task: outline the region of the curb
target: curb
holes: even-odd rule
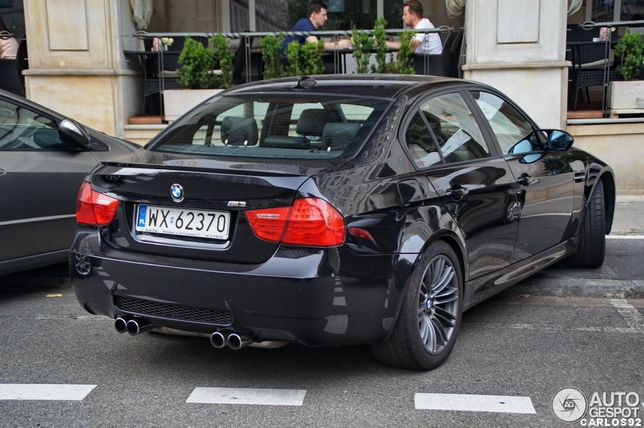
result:
[[[525,294],[537,296],[570,297],[613,298],[640,299],[644,299],[644,281],[640,280],[591,279],[563,278],[540,278],[538,279],[527,279],[513,286],[509,289],[514,294]]]

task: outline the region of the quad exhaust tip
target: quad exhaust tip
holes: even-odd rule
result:
[[[252,340],[246,337],[234,332],[230,333],[226,335],[220,331],[214,331],[210,336],[210,342],[213,347],[217,349],[222,349],[228,347],[233,350],[239,350],[254,342]]]
[[[217,331],[213,333],[212,333],[210,337],[210,341],[212,346],[217,349],[221,349],[225,347],[226,345],[226,339],[222,333]]]
[[[138,318],[132,318],[116,317],[114,321],[114,326],[115,330],[119,333],[124,333],[126,332],[134,336],[145,332],[156,327],[146,319]]]
[[[250,344],[252,342],[249,338],[244,338],[236,333],[230,333],[226,339],[226,343],[230,349],[235,350],[239,350]]]
[[[114,323],[115,330],[119,333],[125,333],[127,330],[127,321],[120,317],[116,317]]]

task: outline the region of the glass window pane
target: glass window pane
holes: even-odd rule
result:
[[[406,143],[410,153],[415,163],[418,168],[426,168],[441,163],[441,158],[436,145],[432,139],[429,130],[418,111],[412,119],[406,132]]]
[[[490,93],[479,91],[472,91],[471,93],[485,117],[488,121],[496,137],[501,149],[502,153],[507,154],[513,153],[513,148],[517,143],[530,135],[534,130],[529,120],[515,108],[497,96]]]
[[[303,93],[297,94],[256,94],[221,96],[209,101],[171,125],[167,133],[150,150],[165,152],[207,155],[218,157],[242,157],[317,159],[329,159],[349,156],[359,149],[390,103],[386,100],[365,98]]]
[[[28,110],[23,107],[2,101],[0,101],[0,151],[58,151],[70,149],[69,145],[60,139],[57,126],[51,119],[32,111]]]
[[[487,157],[490,153],[482,134],[469,108],[459,93],[454,93],[435,97],[426,102],[421,108],[421,112],[428,121],[446,162],[457,162],[473,160]]]

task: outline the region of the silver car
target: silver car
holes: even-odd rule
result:
[[[0,90],[0,192],[2,199],[0,207],[0,275],[65,261],[75,232],[75,212],[78,189],[84,178],[99,162],[131,153],[140,147],[136,144],[109,136],[81,125],[51,110],[8,92]]]

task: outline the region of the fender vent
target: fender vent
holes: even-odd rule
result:
[[[114,303],[117,309],[123,312],[146,317],[153,317],[212,324],[228,325],[232,324],[232,314],[228,311],[219,311],[208,309],[161,303],[138,299],[116,296]]]

